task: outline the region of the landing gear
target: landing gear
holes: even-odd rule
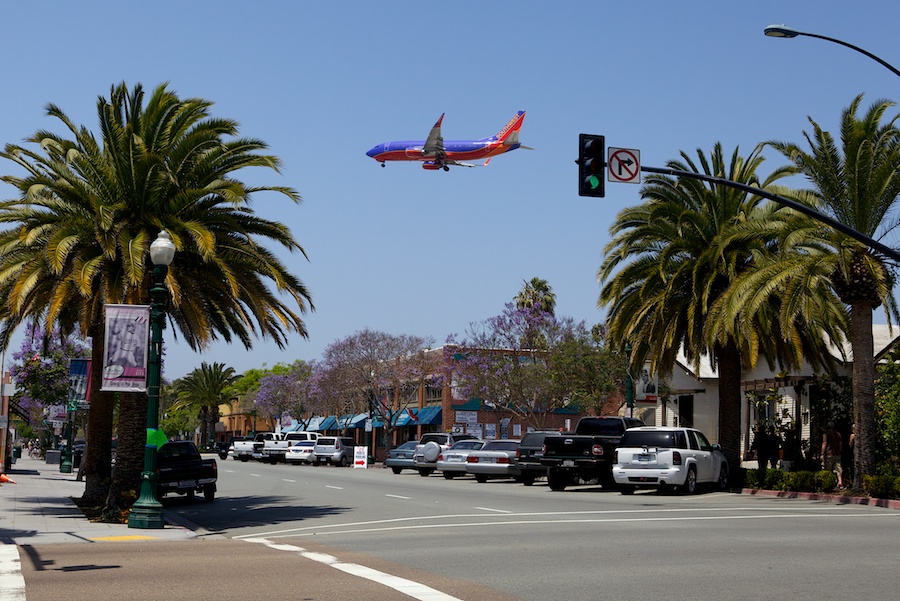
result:
[[[386,165],[385,162],[381,162],[381,166],[383,169]]]
[[[450,170],[448,165],[443,165],[443,170],[447,172]]]

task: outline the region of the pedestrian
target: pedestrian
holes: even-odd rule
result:
[[[829,423],[823,437],[821,453],[823,469],[836,473],[838,489],[842,491],[844,487],[843,483],[841,459],[842,447],[842,439],[841,435],[835,428],[833,423]]]

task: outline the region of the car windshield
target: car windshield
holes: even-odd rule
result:
[[[619,445],[621,447],[641,447],[646,446],[668,448],[685,448],[683,431],[654,431],[628,430],[623,436]]]
[[[311,447],[315,446],[316,443],[313,441],[301,441],[294,445],[295,448],[300,447]]]
[[[414,450],[418,443],[418,441],[408,441],[397,447],[397,449],[402,450]]]
[[[484,442],[479,440],[466,440],[455,443],[451,448],[453,450],[475,450],[480,449],[484,446]]]
[[[322,446],[331,446],[335,445],[337,439],[333,438],[319,438],[316,444]]]
[[[502,440],[498,441],[494,441],[490,442],[485,445],[483,450],[506,451],[515,451],[519,446],[519,441],[507,440]]]

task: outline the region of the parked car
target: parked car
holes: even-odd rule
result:
[[[319,436],[317,432],[291,432],[282,434],[278,434],[264,440],[263,444],[259,452],[261,461],[267,461],[273,464],[286,460],[286,454],[288,449],[299,441],[315,441]]]
[[[352,438],[344,437],[319,437],[315,444],[313,452],[313,459],[312,463],[317,464],[327,463],[343,466],[349,466],[353,461],[353,457],[355,442]]]
[[[617,416],[601,416],[597,417],[582,417],[576,425],[575,432],[556,437],[545,438],[541,464],[548,468],[547,477],[550,490],[561,491],[578,481],[598,481],[605,487],[615,485],[611,472],[614,452],[626,429],[645,425],[639,419]]]
[[[388,455],[384,462],[384,466],[391,468],[394,474],[400,474],[403,469],[415,469],[414,458],[413,458],[416,446],[418,445],[418,441],[413,440],[404,443],[388,451]]]
[[[206,501],[213,501],[216,493],[217,469],[216,459],[203,459],[193,441],[169,441],[157,450],[157,458],[158,475],[157,484],[157,494],[160,499],[167,493],[175,493],[192,497],[198,492],[202,492]]]
[[[557,436],[561,433],[556,430],[539,430],[525,433],[522,438],[516,456],[516,467],[520,473],[521,480],[525,486],[532,486],[536,478],[547,477],[547,467],[541,464],[540,459],[543,454],[543,446],[545,438],[549,436]]]
[[[520,473],[516,465],[516,454],[520,445],[520,440],[506,439],[488,441],[482,449],[470,452],[466,460],[466,471],[474,475],[477,482],[484,483],[490,478],[518,478]]]
[[[487,441],[476,439],[467,439],[455,443],[448,449],[439,454],[436,461],[436,469],[442,473],[445,479],[451,479],[458,475],[466,475],[466,459],[470,452],[478,450],[484,447]]]
[[[614,479],[623,494],[632,494],[636,488],[654,487],[660,489],[676,487],[683,492],[693,495],[700,484],[714,484],[724,490],[728,485],[728,467],[727,460],[717,444],[710,444],[704,433],[692,428],[662,427],[646,427],[630,428],[625,432],[615,453],[615,462],[612,469]]]
[[[312,457],[314,457],[314,448],[316,443],[315,439],[296,442],[286,450],[285,461],[295,465],[307,463],[312,463]]]
[[[429,475],[434,472],[438,455],[443,451],[448,449],[456,442],[463,440],[475,439],[475,435],[441,432],[424,434],[416,447],[414,455],[414,463],[416,468],[420,475],[424,477]]]

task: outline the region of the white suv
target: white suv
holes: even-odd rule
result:
[[[639,487],[654,487],[660,489],[673,486],[689,494],[695,493],[699,484],[716,484],[721,491],[728,487],[728,469],[727,460],[717,444],[710,444],[707,438],[698,430],[691,428],[665,427],[645,427],[627,429],[616,449],[612,475],[622,494],[631,494]]]
[[[441,452],[447,450],[455,443],[462,440],[476,439],[475,436],[467,434],[443,433],[427,433],[422,436],[414,452],[414,465],[418,472],[422,476],[427,476],[435,471],[437,459]]]

